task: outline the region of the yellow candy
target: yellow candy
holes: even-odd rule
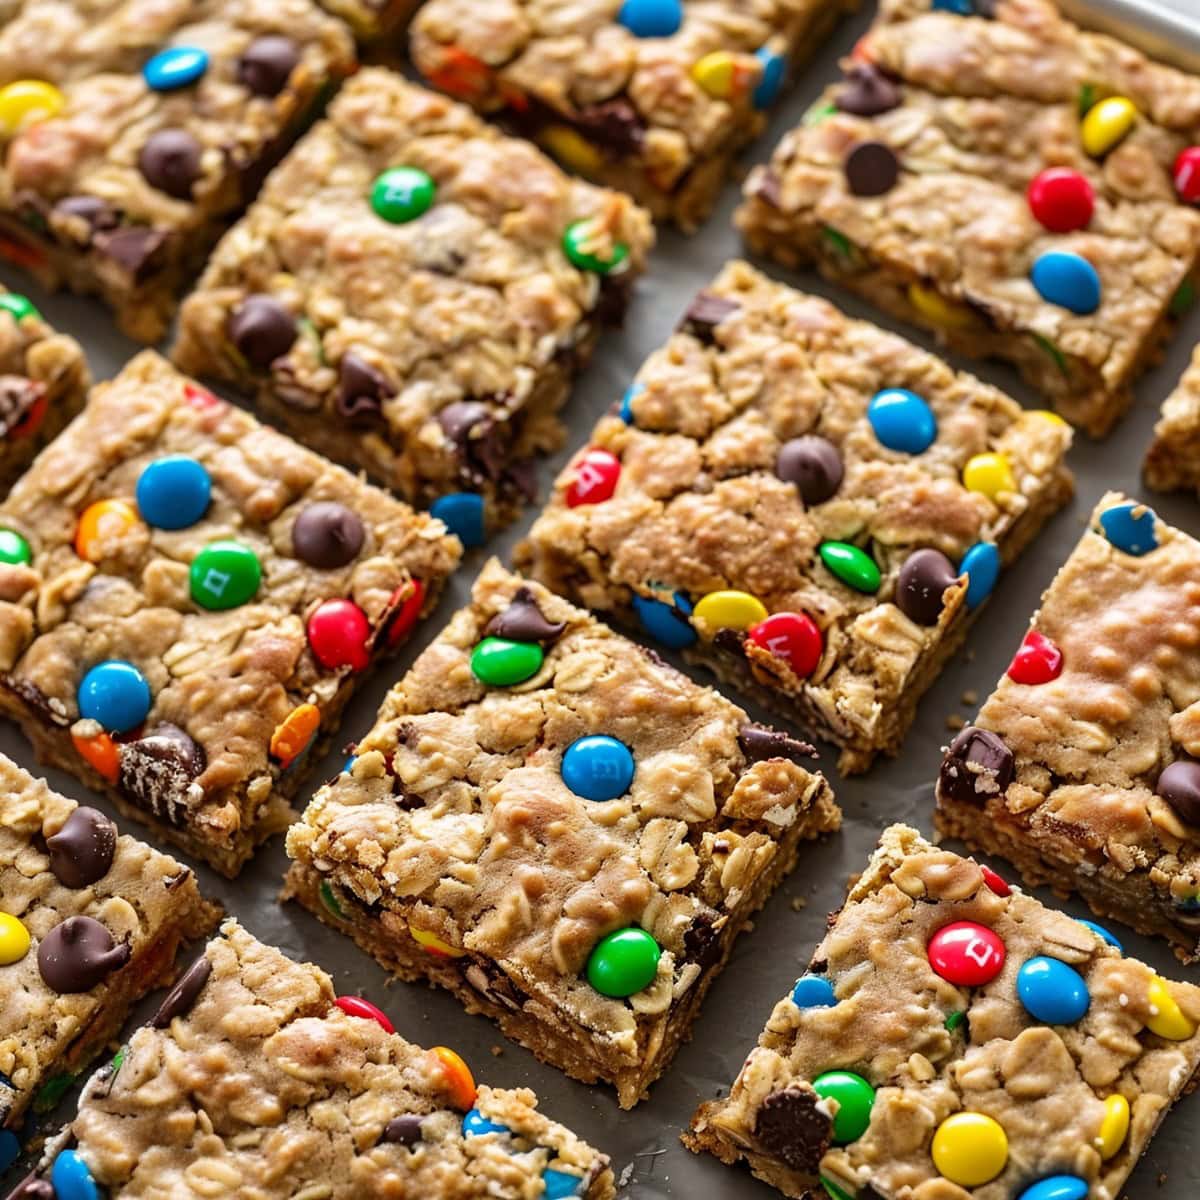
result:
[[[723,590],[707,594],[695,606],[693,617],[716,629],[728,628],[738,630],[744,630],[766,619],[768,611],[761,601],[748,593],[732,590]]]
[[[726,51],[715,51],[705,55],[693,65],[691,73],[694,80],[708,95],[719,99],[727,99],[734,95],[737,85],[738,67],[734,56]]]
[[[451,945],[429,932],[416,928],[410,922],[409,931],[414,940],[425,949],[435,955],[455,958],[464,956],[465,951]]]
[[[972,457],[964,467],[962,477],[964,486],[971,491],[981,493],[994,501],[1003,493],[1016,491],[1016,484],[1006,456],[1000,453],[981,453]]]
[[[539,133],[540,141],[553,156],[571,169],[585,175],[594,175],[600,172],[605,162],[600,151],[575,130],[563,125],[549,125]]]
[[[1110,1159],[1119,1151],[1127,1136],[1130,1124],[1130,1106],[1125,1097],[1117,1092],[1106,1098],[1104,1102],[1105,1112],[1096,1142],[1104,1160]]]
[[[1008,1144],[1004,1129],[991,1117],[976,1112],[959,1112],[945,1119],[935,1132],[931,1149],[934,1164],[943,1177],[964,1188],[972,1188],[988,1183],[1003,1171],[1007,1162]]]
[[[965,329],[978,327],[979,321],[976,315],[969,307],[946,299],[934,290],[915,282],[908,286],[908,298],[913,307],[932,324],[949,329]]]
[[[1153,1013],[1146,1023],[1151,1032],[1171,1041],[1182,1041],[1192,1037],[1196,1030],[1196,1025],[1184,1015],[1178,1004],[1171,995],[1165,981],[1160,977],[1155,977],[1149,986],[1148,999]]]
[[[1110,97],[1094,105],[1083,119],[1081,126],[1081,139],[1084,150],[1093,157],[1099,158],[1111,151],[1131,130],[1138,117],[1137,109],[1131,101],[1123,97]]]
[[[1049,410],[1029,410],[1029,415],[1036,416],[1057,425],[1066,426],[1068,423],[1058,414]]]
[[[28,931],[19,919],[7,913],[0,913],[0,965],[9,965],[20,961],[29,950],[31,940]]]
[[[0,136],[13,137],[27,124],[55,116],[65,105],[65,96],[52,84],[38,80],[17,80],[0,89]]]

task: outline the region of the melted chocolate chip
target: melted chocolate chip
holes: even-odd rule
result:
[[[472,471],[494,482],[505,473],[507,454],[506,428],[493,417],[491,409],[481,401],[460,401],[447,406],[438,413],[438,421],[447,437],[456,444],[457,452],[467,468],[468,482],[472,482]]]
[[[895,602],[904,614],[916,623],[925,626],[937,625],[944,606],[943,595],[958,579],[958,573],[945,555],[936,549],[924,548],[910,554],[900,569],[896,590]]]
[[[1188,824],[1200,826],[1200,761],[1179,760],[1166,767],[1160,775],[1155,789],[1157,794],[1168,802],[1182,820]]]
[[[191,200],[193,186],[201,172],[201,145],[191,133],[182,129],[169,128],[156,131],[147,139],[138,156],[138,166],[146,182],[176,199]]]
[[[587,139],[620,158],[634,157],[638,154],[644,141],[645,127],[639,114],[631,102],[624,98],[620,97],[582,108],[576,114],[573,122]]]
[[[39,971],[45,983],[61,995],[88,992],[128,961],[132,950],[127,942],[115,943],[108,930],[99,922],[87,916],[72,916],[54,927],[40,942],[37,953]]]
[[[322,500],[308,505],[294,521],[292,533],[293,548],[296,557],[308,564],[323,569],[332,569],[342,567],[353,561],[361,550],[366,535],[362,521],[354,511],[339,503]]]
[[[191,869],[185,867],[180,870],[178,874],[168,877],[163,881],[164,887],[169,891],[173,891],[188,881],[192,875]]]
[[[203,956],[196,960],[180,978],[164,999],[151,1022],[154,1027],[160,1029],[168,1027],[175,1017],[184,1015],[189,1012],[210,977],[212,968],[208,959]]]
[[[817,1096],[809,1090],[796,1087],[773,1092],[765,1097],[757,1113],[754,1135],[762,1147],[794,1170],[815,1173],[831,1141],[832,1120],[817,1108]]]
[[[97,251],[118,265],[137,282],[143,281],[152,275],[162,263],[163,258],[162,251],[169,237],[165,232],[145,226],[129,226],[109,231],[100,231],[95,234],[94,245]]]
[[[422,1139],[423,1116],[415,1114],[403,1114],[390,1119],[382,1131],[382,1140],[391,1143],[396,1143],[408,1146],[414,1145]]]
[[[713,645],[718,649],[726,653],[740,657],[744,656],[744,648],[745,634],[741,631],[726,627],[717,630],[713,638]]]
[[[836,493],[843,479],[844,469],[840,453],[833,443],[820,436],[808,435],[788,440],[782,445],[777,456],[775,471],[779,478],[796,486],[805,505],[810,507],[828,500]]]
[[[467,964],[463,967],[463,975],[468,984],[485,997],[495,1003],[510,1010],[516,1010],[521,1006],[523,995],[503,972],[489,963],[460,958],[459,962]]]
[[[241,355],[254,367],[265,369],[290,350],[297,336],[296,322],[292,314],[273,297],[261,294],[248,295],[230,315],[226,324],[226,333]]]
[[[44,384],[21,375],[0,375],[0,439],[5,438],[27,418],[36,405],[46,397],[46,389]]]
[[[782,209],[782,183],[777,173],[769,168],[765,168],[756,174],[752,186],[754,196],[773,208]]]
[[[105,814],[92,807],[81,806],[74,809],[58,832],[46,840],[51,870],[60,883],[69,888],[86,888],[101,879],[110,869],[114,856],[117,838],[117,827]]]
[[[900,165],[893,151],[884,143],[876,141],[866,141],[855,146],[845,158],[844,171],[849,188],[853,194],[868,197],[882,195],[892,189],[899,179]]]
[[[293,71],[300,61],[300,53],[296,43],[287,37],[278,35],[266,35],[257,38],[249,45],[240,58],[237,65],[237,77],[239,82],[255,95],[269,97],[276,97],[287,84]]]
[[[868,63],[855,63],[846,73],[846,79],[835,95],[835,103],[840,110],[862,116],[872,116],[894,109],[901,104],[900,88],[873,65]]]
[[[717,326],[732,314],[740,310],[740,304],[736,301],[702,290],[695,296],[684,315],[681,328],[703,342],[710,344],[714,341],[714,333]]]
[[[54,212],[68,218],[82,220],[88,227],[89,239],[96,231],[115,229],[120,223],[119,214],[105,201],[97,197],[88,195],[67,196],[56,203]]]
[[[501,637],[522,642],[537,642],[545,646],[553,643],[561,636],[566,627],[566,622],[551,623],[542,613],[530,589],[522,586],[517,591],[506,609],[491,618],[484,630],[485,635]]]
[[[7,676],[0,680],[0,686],[19,699],[24,707],[45,724],[64,727],[70,724],[70,720],[65,713],[55,710],[48,696],[29,679]]]
[[[710,912],[700,912],[693,919],[684,933],[683,941],[686,957],[704,969],[710,968],[720,959],[722,950],[720,939],[721,928]]]
[[[199,798],[191,796],[191,786],[205,768],[207,761],[205,750],[183,730],[171,723],[162,722],[136,741],[120,744],[119,786],[124,794],[144,809],[175,825],[182,825]]]
[[[782,731],[754,723],[748,723],[739,729],[738,738],[739,745],[748,759],[755,761],[782,758],[801,764],[818,756],[813,746]]]
[[[338,414],[357,425],[376,423],[382,418],[382,403],[395,392],[383,374],[352,351],[343,356],[339,369],[339,386],[335,403]]]
[[[47,1180],[37,1177],[36,1172],[32,1172],[26,1177],[9,1196],[9,1200],[56,1200],[57,1193],[51,1183]]]
[[[960,802],[982,803],[991,795],[1004,795],[1014,778],[1014,759],[1012,753],[1000,737],[989,731],[968,725],[957,734],[949,746],[940,769],[938,792]]]
[[[996,4],[997,0],[974,0],[974,8],[977,16],[987,19],[994,19],[996,14]]]

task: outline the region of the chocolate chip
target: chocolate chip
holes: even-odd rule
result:
[[[452,403],[438,413],[438,421],[447,437],[456,444],[457,451],[466,466],[492,481],[499,479],[505,471],[507,459],[507,439],[502,432],[501,425],[492,415],[492,409],[481,401],[468,400]],[[468,483],[473,481],[468,470]]]
[[[782,209],[782,183],[777,173],[769,168],[765,168],[757,172],[752,182],[752,194],[771,207],[777,209]]]
[[[5,438],[27,418],[38,403],[44,401],[47,395],[45,385],[21,375],[0,375],[0,439]]]
[[[937,624],[944,606],[943,593],[954,584],[960,576],[946,556],[936,549],[926,548],[911,553],[900,569],[896,590],[895,602],[904,614],[919,625],[932,626]]]
[[[116,230],[96,232],[93,245],[98,252],[117,264],[137,282],[143,281],[156,271],[163,261],[162,251],[169,237],[165,232],[145,226],[128,226]]]
[[[52,928],[39,944],[37,957],[40,974],[47,985],[60,994],[75,994],[89,991],[128,961],[132,950],[127,942],[116,944],[106,927],[91,917],[72,916]]]
[[[818,1098],[811,1090],[794,1087],[773,1092],[766,1096],[757,1113],[754,1135],[762,1147],[794,1170],[815,1173],[830,1144],[832,1132],[832,1120],[817,1108]]]
[[[423,1117],[416,1114],[404,1114],[391,1118],[382,1131],[382,1140],[391,1143],[396,1143],[408,1146],[413,1145],[421,1140],[422,1134]]]
[[[121,744],[119,748],[120,766],[119,785],[123,793],[140,806],[172,824],[183,825],[189,812],[203,798],[192,794],[192,785],[205,768],[207,760],[204,749],[183,730],[171,723],[162,722],[136,741]]]
[[[0,686],[16,697],[27,710],[45,724],[64,727],[71,723],[70,719],[64,712],[56,710],[49,698],[38,686],[28,679],[10,676],[0,677]]]
[[[485,636],[495,636],[522,642],[536,642],[546,645],[552,644],[561,636],[566,627],[566,622],[552,623],[543,615],[530,589],[524,586],[518,589],[506,609],[491,618],[484,630]]]
[[[56,1200],[57,1193],[51,1183],[47,1180],[38,1178],[36,1172],[32,1172],[25,1178],[9,1196],[9,1200]]]
[[[107,202],[96,196],[82,195],[65,197],[57,202],[54,208],[55,214],[68,219],[82,221],[87,227],[84,244],[90,243],[92,236],[98,231],[115,229],[120,223],[119,214]]]
[[[681,329],[693,335],[700,341],[711,344],[714,340],[714,331],[718,325],[741,307],[738,302],[706,291],[700,291],[694,298],[685,313],[681,323]]]
[[[867,63],[855,63],[846,73],[846,79],[835,95],[835,103],[840,110],[862,116],[873,116],[897,108],[901,102],[901,93],[897,85],[874,66]]]
[[[173,891],[188,881],[192,877],[192,872],[190,868],[182,867],[178,874],[168,877],[162,881],[164,886],[168,891]]]
[[[394,393],[385,376],[351,350],[343,356],[339,369],[339,387],[335,403],[338,414],[355,424],[368,424],[377,422],[382,418],[382,402]]]
[[[994,19],[996,14],[996,0],[974,0],[974,7],[976,15],[986,19]]]
[[[269,97],[277,96],[287,84],[293,71],[300,61],[300,54],[295,42],[285,36],[275,35],[265,35],[257,38],[249,45],[240,58],[237,65],[237,77],[239,82],[255,95]]]
[[[501,970],[486,962],[481,962],[460,958],[459,963],[466,963],[463,969],[464,978],[474,989],[494,1003],[513,1011],[520,1009],[524,996]]]
[[[1200,825],[1200,761],[1179,760],[1167,766],[1160,775],[1155,789],[1157,794],[1168,802],[1182,820],[1190,825]]]
[[[724,922],[719,926],[712,914],[707,912],[700,912],[694,917],[682,936],[686,957],[704,969],[710,968],[720,959],[722,951],[720,935]]]
[[[717,630],[713,638],[713,645],[718,649],[726,653],[742,657],[744,653],[745,634],[741,631],[726,627]]]
[[[867,141],[859,144],[845,157],[844,172],[850,189],[855,195],[869,197],[884,194],[894,187],[899,178],[900,164],[893,151],[884,143],[876,141]]]
[[[355,512],[338,502],[322,501],[309,504],[294,521],[292,532],[293,549],[296,557],[308,564],[323,569],[341,568],[354,560],[361,550],[365,536],[364,524]]]
[[[201,956],[188,969],[170,990],[152,1019],[152,1026],[160,1029],[168,1027],[175,1017],[187,1014],[191,1009],[210,976],[212,968],[207,957]]]
[[[938,793],[960,802],[979,803],[994,795],[1004,795],[1014,778],[1014,759],[1012,753],[1000,737],[989,731],[968,725],[957,734],[949,746],[940,769]]]
[[[189,131],[175,128],[157,130],[147,139],[138,156],[139,170],[150,185],[177,199],[191,200],[193,185],[201,173],[201,145]]]
[[[836,493],[843,479],[844,469],[840,453],[833,443],[820,436],[808,435],[788,440],[782,445],[777,456],[775,471],[779,478],[796,486],[805,505],[810,507],[826,501]]]
[[[477,401],[458,401],[447,406],[438,413],[438,420],[443,430],[450,439],[457,442],[464,441],[472,428],[489,417],[489,409],[484,403]]]
[[[746,757],[752,761],[759,761],[777,758],[783,758],[801,764],[818,756],[813,746],[782,731],[755,723],[749,723],[742,726],[738,734],[738,743]]]
[[[574,118],[574,124],[588,140],[611,152],[618,158],[634,157],[640,152],[644,139],[645,125],[633,104],[625,98],[619,97],[579,109]]]
[[[296,340],[297,330],[294,317],[284,306],[272,297],[264,294],[253,294],[246,297],[227,319],[226,333],[241,355],[254,367],[265,369],[288,352]]]
[[[46,840],[51,870],[60,883],[69,888],[84,888],[100,880],[110,869],[114,856],[117,838],[117,826],[104,814],[93,807],[81,806],[73,810],[58,832]]]

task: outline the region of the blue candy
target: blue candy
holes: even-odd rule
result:
[[[443,521],[467,548],[483,545],[486,537],[483,499],[477,493],[449,493],[435,500],[430,509],[431,515]]]
[[[171,455],[152,462],[141,472],[136,487],[136,501],[143,519],[150,525],[169,530],[183,529],[198,522],[208,509],[211,498],[211,478],[206,468],[194,458],[184,455]]]
[[[626,391],[620,404],[619,413],[620,418],[628,425],[635,425],[635,420],[632,408],[632,401],[645,390],[644,384],[635,381]]]
[[[934,0],[931,6],[934,11],[946,11],[965,16],[974,15],[973,0]]]
[[[350,755],[345,761],[342,768],[342,773],[350,773],[357,759],[357,755]]]
[[[794,1005],[802,1009],[828,1007],[835,1006],[837,1002],[832,985],[823,977],[810,974],[806,974],[796,981],[791,996]]]
[[[693,608],[682,592],[674,592],[674,605],[635,594],[632,601],[635,612],[644,631],[658,642],[672,649],[680,649],[692,645],[698,638],[688,619]]]
[[[1101,281],[1093,265],[1078,254],[1061,251],[1051,251],[1041,255],[1033,265],[1030,275],[1032,283],[1043,299],[1081,315],[1093,313],[1099,308],[1101,300]]]
[[[97,721],[108,733],[123,733],[135,728],[144,721],[150,710],[152,699],[150,687],[142,673],[130,663],[122,660],[109,660],[92,667],[84,676],[77,690],[77,702],[81,717]]]
[[[491,1133],[508,1134],[512,1131],[506,1126],[500,1123],[492,1121],[484,1116],[476,1106],[467,1112],[462,1121],[462,1131],[465,1136],[480,1136]]]
[[[1016,985],[1019,999],[1026,1009],[1036,1020],[1052,1025],[1069,1025],[1081,1020],[1088,1010],[1090,997],[1086,983],[1080,974],[1067,964],[1048,956],[1037,956],[1026,961],[1019,970]]]
[[[0,1173],[6,1170],[18,1159],[20,1152],[20,1142],[16,1135],[10,1130],[0,1130]]]
[[[1105,942],[1109,945],[1117,949],[1120,953],[1124,953],[1122,944],[1106,929],[1102,926],[1092,921],[1084,919],[1077,919],[1082,924],[1091,930]]]
[[[564,1200],[564,1198],[579,1196],[582,1177],[548,1167],[543,1170],[542,1176],[544,1187],[543,1200]]]
[[[1113,546],[1133,556],[1141,556],[1156,548],[1159,544],[1154,527],[1155,517],[1153,510],[1139,503],[1128,502],[1105,509],[1100,515],[1099,521],[1104,535]]]
[[[757,110],[768,109],[776,100],[782,88],[786,72],[787,62],[784,56],[770,50],[766,47],[762,47],[756,52],[756,56],[762,64],[762,75],[752,95],[752,103]]]
[[[99,1200],[100,1193],[85,1162],[74,1149],[66,1149],[59,1153],[52,1167],[50,1181],[54,1189],[57,1200]]]
[[[993,591],[999,578],[1001,563],[998,547],[993,543],[980,541],[968,549],[959,565],[960,574],[967,574],[968,580],[965,601],[968,609],[974,609],[984,602]]]
[[[648,38],[669,37],[678,31],[683,22],[683,8],[681,0],[624,0],[618,15],[618,22],[638,37]]]
[[[588,735],[575,740],[564,752],[560,774],[572,792],[589,800],[604,801],[614,799],[627,793],[636,770],[633,755],[623,743],[607,735]]]
[[[878,392],[869,403],[867,415],[875,435],[881,444],[891,450],[913,454],[923,453],[937,437],[937,424],[933,411],[925,400],[909,389],[893,388]]]
[[[202,49],[194,47],[171,47],[157,53],[143,66],[143,76],[147,85],[155,91],[170,91],[188,86],[199,80],[207,71],[209,64],[209,54]]]
[[[1025,1190],[1020,1195],[1019,1200],[1086,1200],[1089,1190],[1089,1185],[1085,1180],[1072,1176],[1060,1175],[1043,1179]]]

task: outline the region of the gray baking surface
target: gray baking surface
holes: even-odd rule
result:
[[[932,785],[952,715],[969,718],[1003,672],[1044,587],[1074,545],[1097,498],[1111,486],[1148,498],[1165,519],[1200,536],[1200,509],[1194,496],[1151,497],[1140,484],[1140,465],[1161,402],[1176,382],[1200,333],[1200,310],[1192,311],[1163,364],[1141,379],[1136,408],[1104,443],[1079,437],[1070,459],[1079,481],[1075,500],[1051,522],[1018,564],[1005,575],[958,655],[924,699],[900,756],[851,781],[838,779],[832,748],[823,747],[822,760],[846,816],[842,834],[802,849],[798,866],[736,946],[732,961],[710,992],[692,1036],[644,1104],[628,1114],[617,1107],[612,1090],[575,1083],[504,1038],[488,1020],[466,1015],[447,993],[387,980],[386,974],[355,946],[296,906],[276,903],[286,858],[277,837],[233,883],[199,866],[201,886],[259,937],[328,970],[339,992],[360,993],[382,1006],[405,1036],[422,1045],[446,1044],[460,1051],[483,1082],[535,1088],[542,1108],[610,1155],[625,1198],[764,1199],[778,1194],[739,1168],[688,1153],[677,1139],[698,1103],[727,1089],[777,999],[790,988],[825,929],[826,914],[841,904],[848,878],[862,868],[883,825],[903,820],[931,833]],[[607,335],[565,412],[571,431],[566,449],[540,469],[542,492],[600,414],[621,395],[644,357],[667,338],[692,294],[743,249],[730,221],[738,190],[731,184],[711,221],[694,237],[664,232],[623,330]],[[1191,1099],[1168,1119],[1125,1189],[1130,1199],[1195,1197],[1200,1186],[1200,1161],[1188,1141],[1200,1125],[1200,1099]],[[365,733],[387,688],[469,594],[470,583],[489,553],[505,558],[535,516],[531,509],[517,526],[466,558],[441,604],[400,658],[368,684],[347,710],[342,743]],[[43,295],[11,267],[0,265],[0,281],[29,295],[52,321],[84,342],[98,379],[114,374],[136,347],[118,336],[105,309],[90,301]],[[874,3],[869,0],[806,69],[752,156],[761,159],[836,72],[836,62],[865,30]],[[932,339],[889,320],[810,274],[789,274],[769,265],[767,271],[933,348]],[[1128,951],[1169,975],[1200,983],[1200,967],[1183,968],[1164,947],[1113,923]],[[1003,365],[953,360],[1036,408],[1040,400]],[[14,727],[2,725],[0,749],[38,774],[45,774]],[[49,783],[69,795],[109,809],[70,777],[51,770]],[[340,744],[311,775],[309,790],[341,769]],[[73,1093],[43,1127],[73,1112]],[[1170,0],[1187,14],[1200,0]],[[1014,872],[998,859],[991,864],[1012,880]],[[1065,908],[1083,916],[1087,908],[1072,900]],[[141,828],[122,820],[127,832],[147,837]],[[10,1187],[19,1176],[14,1169],[2,1182]]]

